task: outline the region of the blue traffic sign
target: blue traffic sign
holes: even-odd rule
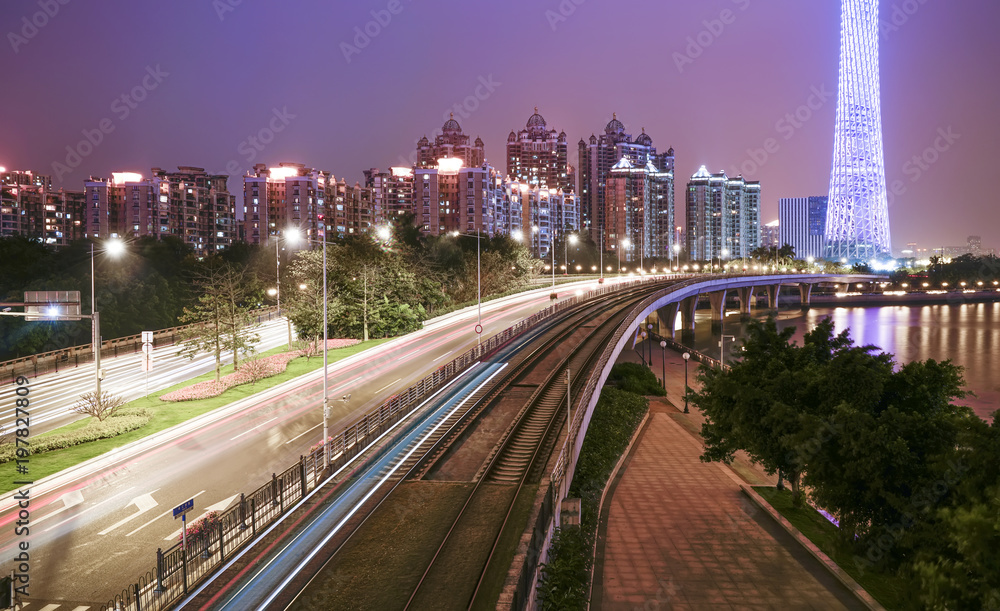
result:
[[[183,516],[187,512],[193,509],[194,505],[194,499],[192,498],[178,506],[173,509],[173,516],[175,520],[178,516]]]

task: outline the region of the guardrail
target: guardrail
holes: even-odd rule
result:
[[[280,474],[272,474],[272,479],[249,494],[241,494],[239,502],[221,513],[205,535],[189,541],[186,550],[180,542],[166,550],[158,549],[155,569],[145,573],[102,607],[102,611],[157,611],[169,608],[196,587],[236,552],[318,486],[322,468],[323,446],[319,445]],[[412,413],[424,398],[440,388],[475,363],[502,348],[516,337],[550,317],[583,301],[644,282],[644,279],[611,284],[582,295],[572,297],[538,312],[495,335],[446,364],[404,391],[390,398],[329,439],[331,470],[336,471],[375,446],[381,436]],[[337,485],[349,479],[349,473]]]
[[[85,344],[0,362],[0,381],[6,382],[9,378],[12,382],[20,375],[35,377],[40,375],[94,362],[93,344]],[[142,347],[141,334],[102,341],[101,359],[140,352]],[[178,335],[184,330],[203,323],[191,324],[154,331],[153,340],[153,347],[175,345]],[[256,309],[252,313],[259,323],[271,320],[278,315],[276,307]]]
[[[667,288],[664,293],[658,292],[642,300],[630,310],[613,334],[608,349],[604,350],[589,375],[583,390],[574,396],[573,419],[565,443],[558,456],[549,478],[549,484],[529,540],[527,553],[512,596],[511,609],[525,609],[533,598],[540,562],[546,550],[553,528],[555,515],[561,506],[562,494],[569,491],[563,489],[568,473],[568,469],[575,442],[586,419],[586,410],[580,408],[589,402],[597,388],[602,372],[609,362],[614,347],[624,336],[627,329],[643,310],[662,295],[702,281],[688,276]],[[699,353],[699,357],[710,358]]]

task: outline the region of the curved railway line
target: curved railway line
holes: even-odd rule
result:
[[[482,462],[464,501],[432,556],[426,559],[421,576],[412,588],[404,609],[443,608],[491,608],[495,604],[497,580],[505,576],[511,559],[501,552],[503,538],[518,537],[526,525],[514,523],[515,507],[534,495],[534,485],[540,480],[567,417],[567,390],[575,395],[583,389],[588,374],[617,329],[638,300],[677,281],[645,284],[581,304],[532,332],[524,347],[512,355],[505,370],[491,384],[472,394],[436,428],[436,434],[419,442],[428,448],[418,450],[397,471],[399,475],[387,491],[370,504],[322,565],[318,567],[286,608],[301,609],[307,592],[322,585],[326,573],[337,565],[338,554],[403,482],[420,479],[447,460],[482,415],[490,413],[512,387],[532,391]],[[464,572],[461,587],[456,587],[452,558],[475,555],[468,563],[479,566]],[[484,526],[476,516],[482,516],[484,509],[494,512],[500,527],[483,534]],[[436,597],[443,587],[454,595],[449,604]],[[462,549],[474,531],[477,549]],[[566,380],[566,371],[571,371],[569,389]]]

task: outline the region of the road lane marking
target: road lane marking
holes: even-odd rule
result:
[[[237,439],[259,428],[272,421],[277,420],[277,417],[274,417],[257,425],[230,439],[232,441]]]
[[[126,534],[126,538],[130,536],[161,518],[171,513],[172,513],[173,509],[171,508],[142,525],[137,528],[129,533]],[[204,490],[196,494],[191,497],[192,499],[197,497],[207,492]]]
[[[285,441],[285,445],[289,444],[308,433],[322,425],[322,423],[319,423],[314,426],[286,442]]]
[[[238,495],[234,495],[206,508],[206,510],[197,518],[190,521],[190,523],[196,522],[212,512],[223,512]],[[163,540],[167,541],[176,541],[180,539],[182,531],[180,528]]]
[[[47,604],[47,605],[43,607],[38,611],[54,611],[60,607],[62,605],[58,604]]]
[[[436,362],[441,359],[451,354],[450,350],[449,352],[445,353],[438,357],[432,360],[432,362]]]
[[[97,534],[101,535],[105,535],[144,513],[155,508],[159,504],[153,498],[151,493],[147,493],[134,498],[126,507],[132,504],[136,505],[138,511],[102,531]],[[153,491],[155,493],[158,489]]]
[[[105,503],[109,502],[117,497],[126,493],[134,488],[134,486],[130,486],[124,490],[114,495],[87,508],[82,510],[76,515],[51,526],[43,532],[48,532],[80,517],[85,513],[90,511]]]
[[[60,509],[52,512],[35,520],[35,524],[45,520],[84,502],[83,493],[79,490],[73,490],[62,495],[58,500],[63,501],[64,506]]]
[[[384,390],[385,390],[402,380],[402,378],[400,378],[386,385],[379,389],[375,392],[376,395]]]

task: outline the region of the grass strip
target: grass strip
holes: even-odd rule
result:
[[[844,544],[838,528],[810,505],[804,503],[802,507],[795,507],[792,503],[792,495],[790,490],[778,491],[775,487],[763,486],[755,486],[754,490],[759,494],[797,529],[887,609],[900,609],[905,608],[906,593],[908,586],[905,580],[893,574],[888,574],[871,569],[861,570],[854,561],[854,553]]]
[[[0,493],[15,490],[14,479],[36,481],[166,429],[316,370],[322,368],[322,354],[310,358],[300,357],[290,362],[284,372],[257,382],[231,388],[221,395],[211,398],[180,402],[167,402],[160,400],[159,396],[204,380],[214,379],[214,371],[128,403],[120,409],[126,412],[142,410],[150,415],[149,422],[142,427],[112,438],[103,439],[31,456],[27,474],[17,474],[15,463],[11,462],[0,465]],[[383,338],[328,351],[328,362],[333,363],[395,338]],[[84,430],[93,419],[88,418],[37,436],[41,438]],[[262,353],[266,355],[283,352],[283,347]],[[223,368],[223,374],[234,371],[231,364]]]

